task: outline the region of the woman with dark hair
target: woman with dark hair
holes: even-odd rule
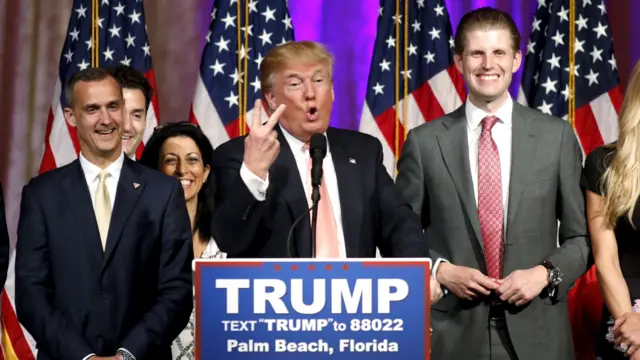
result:
[[[180,179],[183,187],[188,211],[193,231],[193,244],[194,258],[225,258],[226,254],[221,252],[212,237],[209,226],[213,209],[214,182],[210,180],[210,172],[213,153],[213,148],[210,142],[198,125],[186,122],[179,122],[157,127],[146,145],[140,161],[144,165]],[[194,359],[193,351],[194,345],[194,319],[193,312],[189,323],[172,345],[173,360],[179,360]]]

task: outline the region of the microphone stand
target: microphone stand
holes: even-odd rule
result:
[[[316,258],[316,228],[318,208],[320,197],[319,189],[319,185],[312,185],[312,193],[311,197],[313,205],[312,204],[313,213],[312,211],[311,230],[311,258]]]

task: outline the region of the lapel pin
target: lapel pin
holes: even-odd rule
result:
[[[349,162],[353,164],[356,164],[356,160],[353,158],[349,158]]]
[[[133,183],[134,189],[136,189],[141,185],[139,183]]]

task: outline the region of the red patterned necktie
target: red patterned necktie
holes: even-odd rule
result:
[[[491,135],[491,130],[499,119],[494,116],[487,116],[482,121],[482,130],[478,145],[478,211],[481,233],[483,240],[485,258],[489,277],[498,279],[502,278],[504,250],[503,231],[503,204],[500,159],[497,147]]]

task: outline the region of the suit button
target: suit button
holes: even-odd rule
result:
[[[108,298],[108,294],[106,292],[102,291],[101,293],[101,297],[104,299],[107,299]]]

